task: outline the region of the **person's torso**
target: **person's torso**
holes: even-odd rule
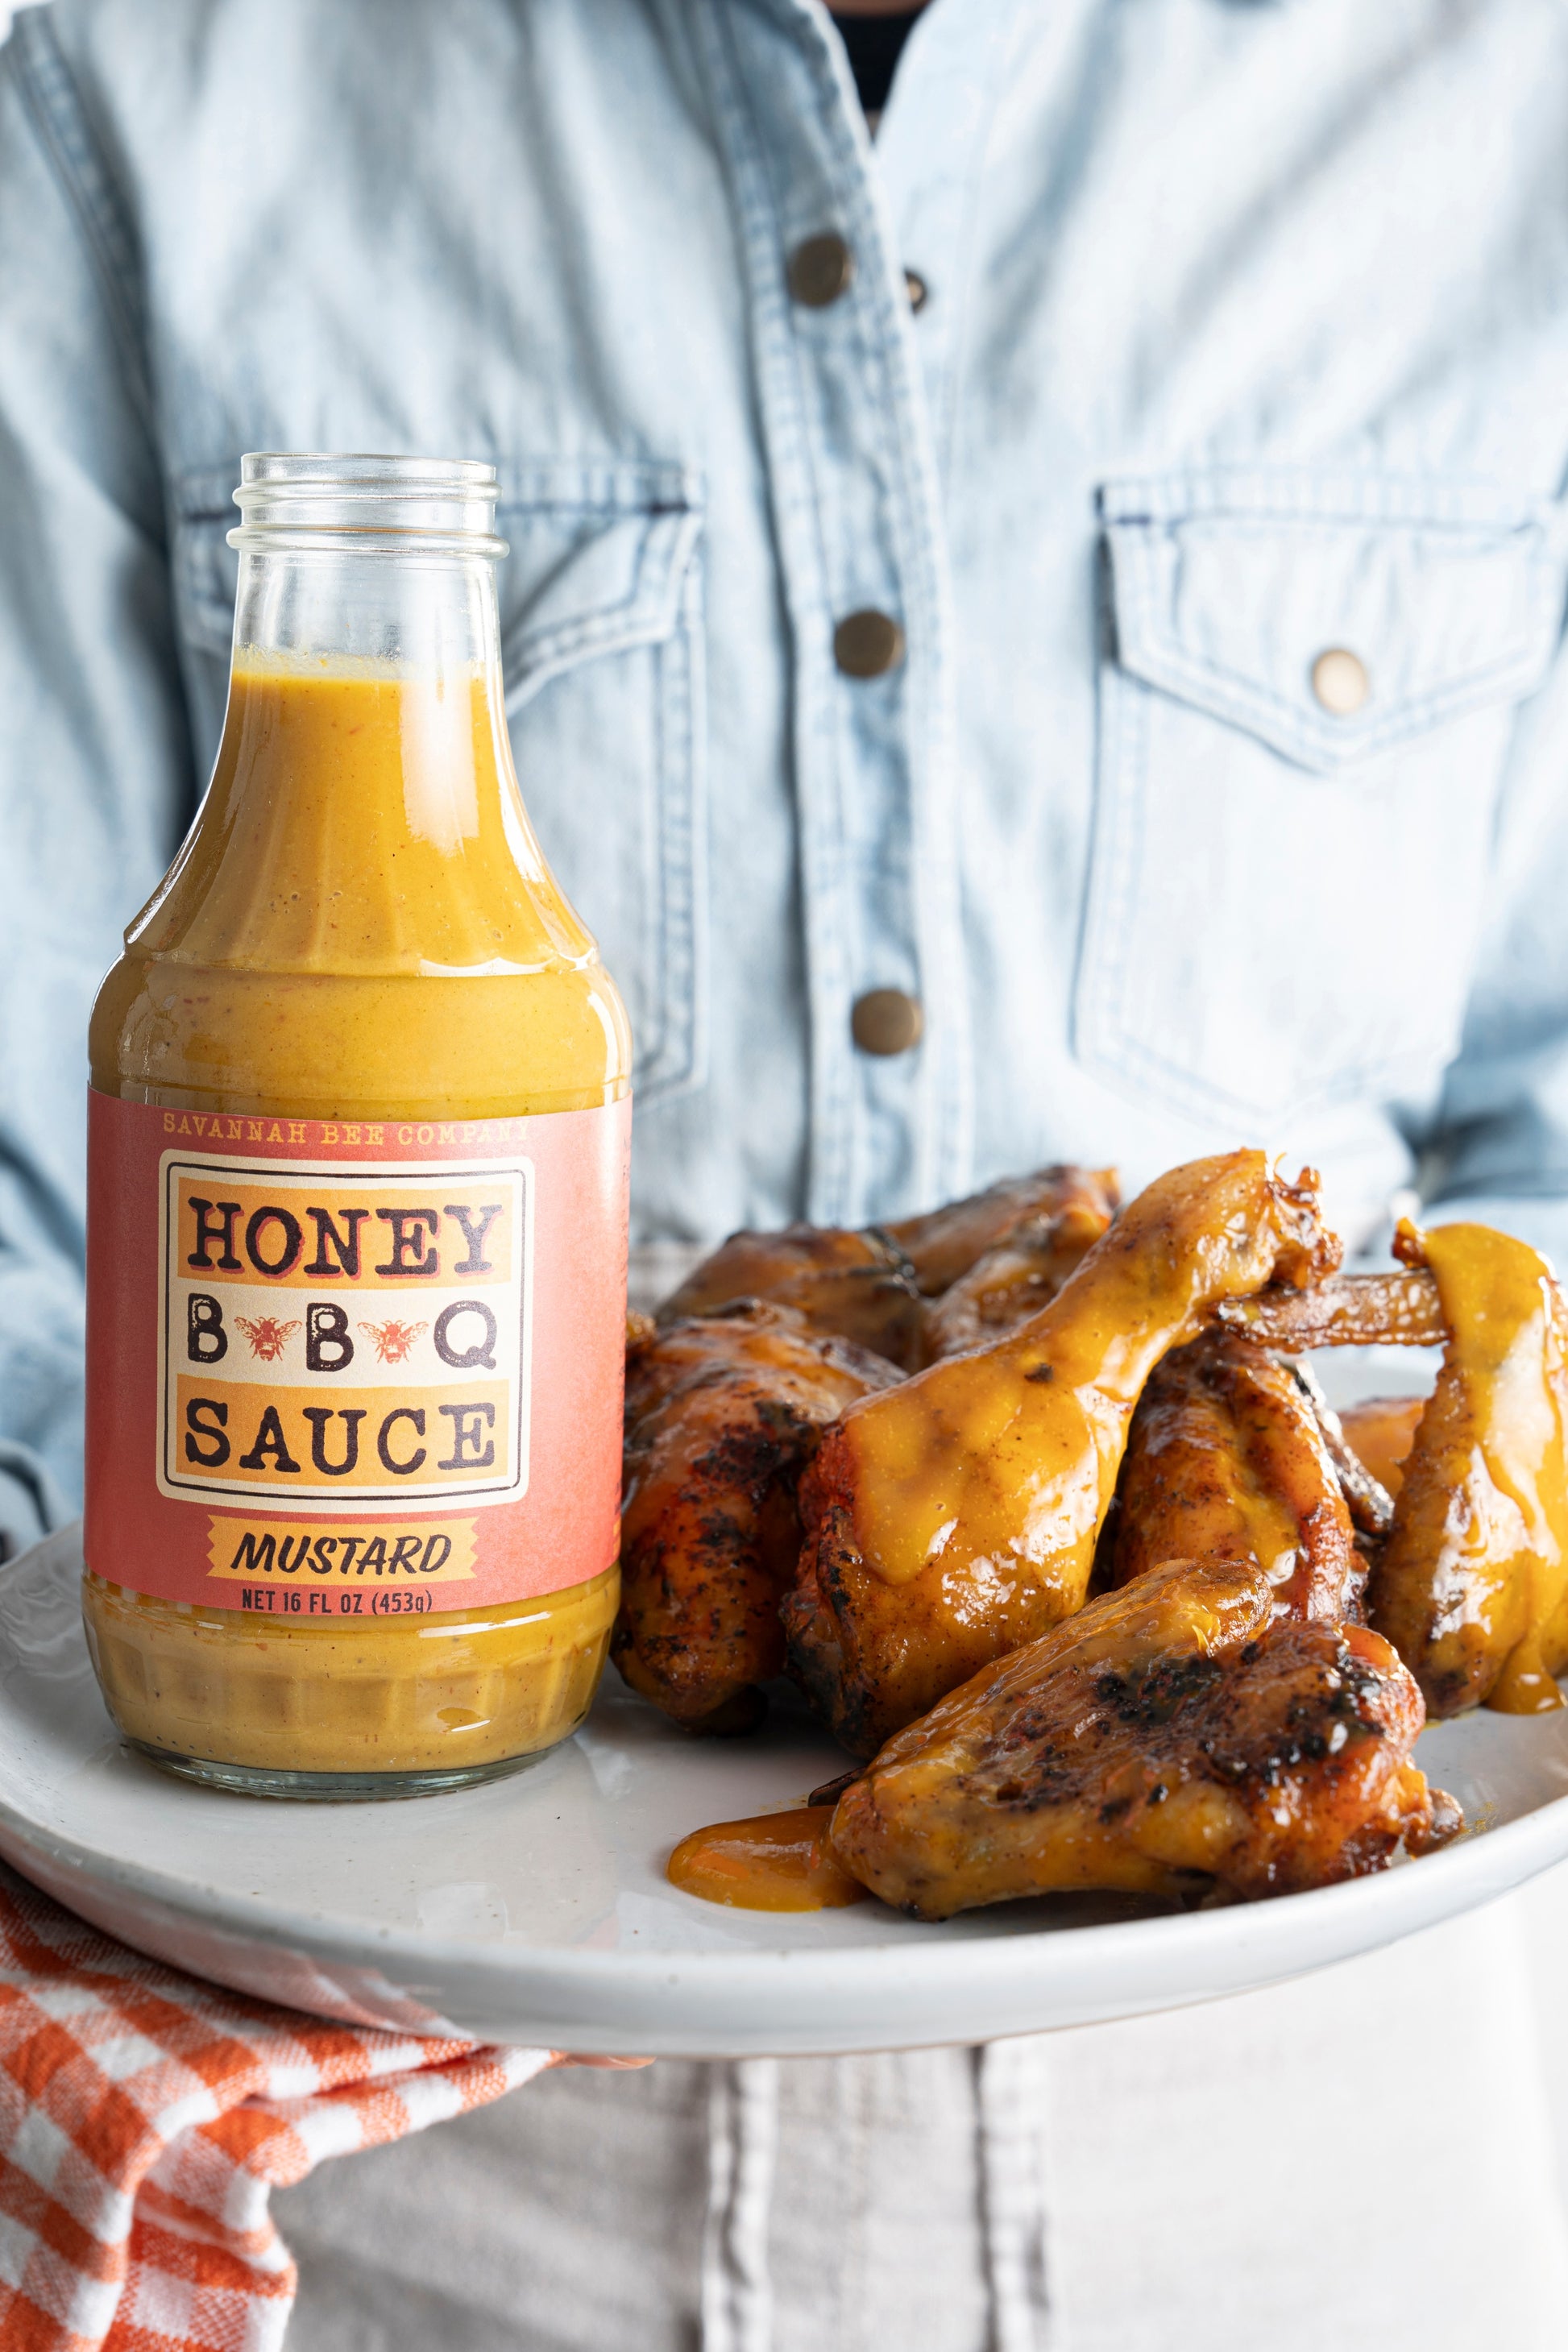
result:
[[[412,449],[493,459],[503,478],[505,648],[519,771],[546,849],[628,996],[639,1050],[637,1221],[643,1238],[708,1236],[742,1222],[883,1216],[1052,1156],[1121,1161],[1132,1178],[1222,1143],[1259,1140],[1322,1160],[1357,1238],[1409,1165],[1388,1107],[1417,1132],[1458,1038],[1514,713],[1551,658],[1563,595],[1556,498],[1568,450],[1568,16],[1549,0],[1293,0],[1278,7],[1196,0],[938,0],[913,30],[873,150],[825,16],[797,0],[470,0],[454,11],[383,0],[179,0],[152,19],[122,0],[58,0],[58,28],[140,243],[186,678],[203,762],[221,721],[234,578],[228,493],[247,447]],[[890,986],[921,1000],[921,1043],[881,1056],[852,1042],[856,999]],[[870,677],[838,667],[836,625],[868,609],[900,623],[904,658]],[[831,234],[847,251],[804,273],[800,246]]]

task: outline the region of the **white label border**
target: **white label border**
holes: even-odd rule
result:
[[[521,1500],[529,1486],[536,1168],[530,1158],[404,1161],[268,1159],[251,1161],[247,1154],[201,1156],[185,1150],[167,1150],[159,1157],[159,1304],[156,1482],[161,1496],[184,1503],[201,1501],[226,1510],[245,1507],[262,1516],[288,1502],[295,1517],[384,1517],[393,1504],[401,1515],[441,1515],[458,1506],[479,1507]],[[177,1437],[169,1411],[170,1316],[174,1278],[169,1255],[173,1238],[172,1198],[175,1171],[282,1182],[292,1191],[314,1182],[381,1184],[493,1176],[513,1179],[519,1187],[520,1322],[512,1478],[411,1494],[407,1488],[358,1487],[351,1494],[327,1494],[284,1486],[226,1485],[220,1481],[181,1479],[170,1470],[170,1449]]]

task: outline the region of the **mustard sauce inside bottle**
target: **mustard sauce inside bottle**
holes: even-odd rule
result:
[[[266,456],[244,460],[239,580],[228,711],[210,790],[179,856],[100,992],[91,1029],[86,1627],[105,1699],[126,1738],[171,1769],[232,1787],[294,1796],[402,1795],[489,1777],[566,1736],[592,1701],[615,1613],[630,1047],[622,1000],[536,846],[512,768],[499,652],[491,467],[413,459]]]

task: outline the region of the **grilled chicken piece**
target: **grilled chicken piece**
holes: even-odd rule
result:
[[[1270,1354],[1226,1332],[1211,1332],[1173,1352],[1155,1369],[1137,1404],[1102,1560],[1110,1584],[1123,1585],[1173,1559],[1258,1561],[1271,1587],[1275,1615],[1337,1621],[1356,1617],[1366,1568],[1356,1548],[1352,1516],[1312,1402],[1291,1370]]]
[[[1155,1363],[1205,1327],[1218,1300],[1279,1279],[1305,1282],[1331,1271],[1339,1249],[1319,1223],[1314,1177],[1291,1187],[1272,1177],[1264,1153],[1242,1151],[1172,1171],[1156,1181],[1112,1224],[1050,1307],[994,1346],[941,1362],[893,1391],[853,1407],[826,1438],[801,1488],[807,1538],[795,1589],[783,1604],[792,1669],[845,1745],[864,1756],[994,1657],[1037,1637],[1082,1605],[1100,1525],[1112,1496],[1134,1403]]]
[[[929,1297],[945,1292],[990,1252],[1003,1246],[1015,1234],[1079,1207],[1088,1207],[1109,1222],[1120,1204],[1120,1191],[1114,1169],[1088,1170],[1072,1163],[1059,1163],[1022,1177],[1004,1179],[984,1191],[927,1213],[891,1223],[884,1230],[910,1264],[921,1294]]]
[[[1563,1704],[1554,1675],[1568,1664],[1568,1461],[1564,1448],[1568,1391],[1562,1302],[1547,1263],[1523,1244],[1481,1225],[1458,1223],[1423,1234],[1404,1226],[1394,1246],[1405,1258],[1430,1269],[1450,1336],[1433,1396],[1422,1415],[1405,1467],[1390,1537],[1368,1588],[1370,1621],[1392,1641],[1422,1685],[1430,1714],[1448,1717],[1483,1701],[1506,1712],[1537,1712]]]
[[[1418,1269],[1342,1275],[1304,1290],[1268,1289],[1256,1297],[1220,1303],[1216,1318],[1263,1345],[1290,1353],[1338,1346],[1370,1344],[1435,1346],[1443,1344],[1448,1335],[1436,1284],[1428,1273]]]
[[[925,1297],[939,1293],[1016,1231],[1079,1211],[1101,1214],[1100,1231],[1118,1204],[1113,1173],[1058,1166],[996,1184],[980,1194],[887,1228],[872,1226],[860,1231],[795,1224],[775,1233],[738,1232],[698,1266],[659,1309],[660,1324],[727,1311],[742,1298],[766,1298],[797,1308],[815,1330],[840,1334],[911,1370],[935,1352],[927,1342]],[[1065,1225],[1052,1256],[1063,1280],[1097,1234],[1090,1232],[1071,1255],[1083,1220]]]
[[[986,1344],[1031,1318],[1055,1297],[1111,1223],[1118,1206],[1117,1192],[1103,1172],[1083,1171],[1079,1187],[1055,1210],[1028,1219],[1005,1241],[987,1252],[927,1307],[925,1346],[928,1362]]]
[[[1351,1446],[1340,1417],[1332,1409],[1310,1365],[1301,1360],[1286,1361],[1291,1378],[1306,1397],[1321,1434],[1357,1535],[1378,1542],[1387,1536],[1393,1518],[1393,1495]]]
[[[908,1370],[919,1364],[923,1353],[924,1308],[910,1266],[886,1234],[874,1228],[859,1231],[797,1224],[769,1234],[743,1231],[731,1235],[661,1304],[656,1319],[665,1328],[695,1317],[728,1315],[740,1301],[768,1300],[796,1310],[812,1330],[844,1337]]]
[[[763,1713],[758,1685],[784,1670],[784,1639],[776,1605],[793,1573],[800,1540],[795,1482],[821,1430],[850,1402],[899,1379],[893,1366],[835,1336],[814,1333],[791,1308],[752,1302],[722,1318],[688,1321],[646,1335],[628,1350],[621,1606],[611,1649],[624,1678],[682,1724],[712,1731],[748,1728]]]
[[[980,1905],[1049,1891],[1108,1889],[1170,1896],[1218,1887],[1246,1900],[1323,1885],[1384,1867],[1400,1842],[1421,1853],[1460,1826],[1460,1811],[1409,1759],[1424,1718],[1420,1690],[1388,1643],[1368,1629],[1275,1617],[1276,1591],[1256,1561],[1168,1562],[969,1681],[890,1742],[837,1803],[828,1836],[840,1863],[879,1897],[922,1918],[942,1918]]]
[[[1357,1460],[1391,1496],[1397,1496],[1403,1483],[1404,1470],[1426,1400],[1420,1396],[1379,1397],[1363,1400],[1345,1410],[1340,1418],[1343,1438]]]

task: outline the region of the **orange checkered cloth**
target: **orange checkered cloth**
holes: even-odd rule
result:
[[[415,2038],[322,2021],[221,1990],[141,1956],[88,1926],[0,1865],[0,2347],[17,2352],[277,2352],[295,2298],[296,2269],[268,2215],[270,2189],[298,2181],[326,2158],[384,2143],[490,2102],[554,2062],[551,2052]]]

